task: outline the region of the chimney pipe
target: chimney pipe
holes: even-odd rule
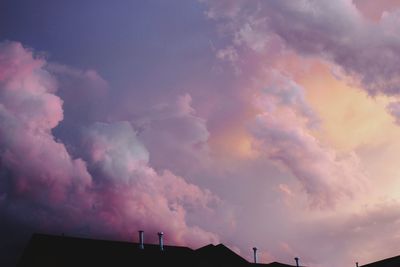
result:
[[[139,230],[139,247],[140,249],[144,249],[144,232],[143,230]]]
[[[296,257],[294,258],[296,262],[296,266],[299,267],[299,259],[300,258]]]
[[[257,263],[257,248],[255,247],[253,247],[254,257],[254,263]]]
[[[164,250],[163,239],[163,232],[158,232],[159,241],[160,251],[163,251]]]

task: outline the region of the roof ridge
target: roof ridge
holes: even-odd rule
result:
[[[400,255],[396,255],[398,256],[394,256],[383,259],[369,263],[362,265],[359,267],[370,266],[375,266],[373,265],[377,264],[387,261],[398,259],[400,258]]]
[[[53,238],[59,238],[72,239],[89,241],[102,242],[114,243],[127,244],[139,245],[139,242],[135,242],[123,240],[113,240],[98,238],[84,237],[65,235],[46,234],[42,233],[33,233],[31,239],[36,238],[44,237]],[[171,247],[178,248],[183,248],[193,250],[193,249],[187,246],[172,245],[164,244],[164,247],[168,247],[173,248]],[[157,247],[160,245],[157,243],[144,243],[145,246],[153,246]]]

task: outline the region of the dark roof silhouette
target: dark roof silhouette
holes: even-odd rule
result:
[[[243,266],[248,264],[248,261],[243,258],[222,244],[220,244],[215,246],[211,244],[206,246],[205,246],[196,250],[196,254],[198,258],[207,260],[212,259],[213,263],[212,267],[213,266]]]
[[[284,264],[277,262],[273,262],[271,263],[266,265],[266,266],[271,267],[282,267],[293,266],[291,265]],[[253,265],[255,265],[254,263]],[[295,267],[294,265],[293,267]],[[303,265],[302,267],[304,267]]]
[[[264,267],[293,267],[293,265],[288,265],[276,262],[268,264],[258,264],[250,263],[246,260],[222,244],[216,245],[211,244],[194,250],[187,247],[173,246],[164,246],[164,251],[160,251],[159,245],[151,244],[145,244],[144,249],[140,249],[138,243],[123,242],[119,241],[99,240],[73,237],[38,234],[33,234],[19,262],[18,267],[48,267],[93,266],[100,267],[107,266],[124,267],[141,266],[145,267],[160,266],[166,266],[225,267],[257,266]]]
[[[360,266],[361,267],[399,267],[400,265],[400,256],[396,256],[394,257],[388,258],[378,261],[364,265]]]

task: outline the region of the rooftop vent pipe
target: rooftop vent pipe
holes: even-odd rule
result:
[[[144,249],[144,232],[143,230],[139,230],[139,247],[140,249]]]
[[[158,232],[159,241],[160,251],[163,251],[164,250],[163,241],[163,232]]]
[[[255,247],[253,247],[254,257],[254,263],[257,263],[257,248]]]
[[[300,258],[296,257],[294,258],[296,262],[296,266],[299,267],[299,259]]]

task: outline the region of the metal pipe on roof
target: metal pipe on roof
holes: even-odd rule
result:
[[[163,232],[158,232],[159,241],[160,251],[163,251],[164,250],[163,239]]]
[[[139,230],[139,247],[140,249],[144,249],[144,232],[143,230]]]
[[[294,258],[296,262],[296,266],[299,267],[299,259],[300,258],[296,257]]]
[[[254,257],[254,263],[257,263],[257,248],[255,247],[253,247]]]

